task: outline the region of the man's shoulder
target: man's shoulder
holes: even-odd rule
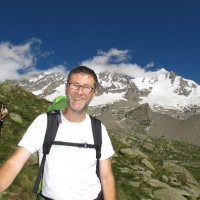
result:
[[[37,119],[47,119],[47,113],[41,113],[43,114],[39,114],[36,118]]]
[[[32,124],[39,125],[45,124],[46,126],[47,122],[47,114],[45,113],[43,113],[39,115],[35,117],[35,118],[32,123]]]

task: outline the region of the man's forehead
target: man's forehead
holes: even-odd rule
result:
[[[77,77],[81,78],[79,77],[82,76],[85,78],[92,78],[94,80],[93,76],[89,74],[83,73],[75,73],[71,75],[70,79],[74,78],[75,79]]]

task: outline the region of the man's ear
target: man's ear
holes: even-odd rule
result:
[[[67,93],[67,82],[65,85],[65,96]]]
[[[97,93],[97,92],[96,88],[93,94],[92,99],[94,99],[94,97]]]

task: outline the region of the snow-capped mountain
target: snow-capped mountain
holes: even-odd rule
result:
[[[151,108],[156,111],[163,111],[176,110],[183,111],[188,110],[195,109],[195,112],[199,112],[200,104],[200,86],[193,81],[192,80],[188,80],[176,75],[175,73],[166,71],[165,69],[161,69],[161,70],[148,74],[144,77],[140,77],[132,78],[128,76],[108,72],[104,72],[98,73],[100,87],[96,96],[92,102],[91,102],[90,106],[96,106],[110,104],[121,101],[126,102],[131,102],[141,104],[148,103]],[[37,75],[24,79],[17,80],[17,83],[25,89],[30,91],[36,95],[45,98],[50,101],[53,101],[54,98],[59,95],[65,95],[65,78],[61,75],[53,73],[43,73],[38,75]]]
[[[177,109],[181,110],[187,107],[187,108],[196,106],[200,106],[200,86],[193,81],[192,80],[188,80],[176,75],[175,73],[166,71],[165,69],[161,69],[155,73],[150,75],[146,77],[141,77],[133,79],[133,81],[136,85],[140,91],[147,91],[148,95],[144,96],[140,96],[142,100],[141,99],[140,103],[149,103],[150,106],[154,109],[156,109],[156,107],[162,107],[165,109]]]

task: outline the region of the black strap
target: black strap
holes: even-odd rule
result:
[[[32,192],[35,193],[39,192],[38,191],[38,189],[40,182],[41,179],[43,174],[44,166],[46,158],[46,154],[44,155],[43,155],[40,167],[39,168],[38,174],[35,182],[34,185]]]
[[[86,143],[77,143],[67,142],[59,141],[55,141],[54,140],[53,145],[59,145],[70,146],[82,148],[95,148],[95,145]]]
[[[33,192],[36,193],[38,192],[38,189],[40,181],[43,176],[44,166],[46,158],[46,156],[49,152],[53,142],[56,136],[57,131],[58,127],[61,122],[61,118],[60,111],[49,111],[51,112],[47,112],[47,126],[44,140],[43,145],[43,155],[42,160],[40,165],[38,174],[34,185]]]
[[[100,180],[99,165],[99,160],[101,156],[101,152],[102,140],[101,122],[101,121],[94,117],[90,116],[91,120],[92,129],[94,141],[94,143],[96,151],[96,160],[97,158],[96,171],[97,175],[99,178]]]
[[[44,141],[43,146],[43,154],[48,154],[52,145],[52,144],[55,139],[57,132],[58,127],[61,122],[61,116],[60,111],[54,110],[56,111],[52,110],[54,111],[47,112],[47,119],[48,117],[47,123],[47,127]]]

